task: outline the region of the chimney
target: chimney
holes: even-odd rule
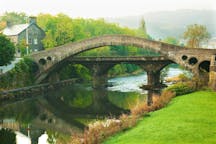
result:
[[[36,25],[36,17],[32,16],[30,17],[29,18],[29,24],[35,23]]]
[[[6,21],[6,25],[9,29],[12,25],[12,22],[8,21]]]

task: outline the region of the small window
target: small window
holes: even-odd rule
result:
[[[38,43],[38,39],[36,37],[34,40],[34,44],[37,45]]]
[[[30,38],[28,38],[28,44],[32,44],[32,39]]]

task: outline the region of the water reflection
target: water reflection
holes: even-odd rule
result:
[[[49,92],[43,96],[39,96],[21,101],[6,103],[8,102],[1,103],[0,112],[0,127],[6,127],[20,131],[27,135],[27,128],[30,123],[30,131],[32,143],[37,143],[37,138],[46,131],[68,135],[75,132],[82,132],[84,128],[89,122],[93,120],[111,116],[117,116],[122,113],[126,113],[130,111],[128,110],[141,101],[145,101],[146,96],[143,92],[139,87],[141,85],[146,83],[146,73],[135,76],[116,78],[110,79],[109,81],[113,86],[108,88],[108,90],[104,89],[92,89],[89,85],[79,84],[69,86],[60,88]],[[168,74],[168,76],[178,75],[176,74],[182,73],[182,71],[178,69],[171,69]]]
[[[129,108],[136,104],[140,100],[144,100],[146,96],[133,92],[128,93],[116,92],[108,91],[104,89],[98,90],[93,89],[89,86],[76,84],[58,89],[50,92],[45,96],[38,96],[38,97],[12,103],[3,104],[0,108],[0,122],[2,127],[7,127],[18,130],[27,135],[27,127],[30,123],[31,132],[31,136],[32,140],[36,143],[38,138],[45,130],[67,134],[70,134],[74,132],[81,132],[87,124],[88,122],[93,120],[111,116],[117,116],[123,113],[129,112]]]

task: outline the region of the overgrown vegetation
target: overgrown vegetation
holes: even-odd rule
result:
[[[207,79],[204,74],[203,77],[204,78],[198,78],[195,76],[191,78],[189,78],[184,74],[182,74],[178,76],[178,82],[172,85],[165,89],[165,90],[170,91],[174,93],[175,93],[176,96],[190,93],[201,89],[205,89],[205,88],[207,85],[206,79]]]
[[[12,70],[0,76],[0,87],[4,89],[9,89],[13,88],[22,87],[26,86],[31,85],[34,83],[34,78],[36,73],[38,69],[37,65],[29,58],[26,57],[19,61]]]
[[[3,144],[16,144],[16,137],[15,133],[11,130],[6,128],[0,128],[0,143]]]
[[[194,86],[187,83],[186,83],[181,82],[176,84],[169,86],[171,87],[166,88],[166,90],[174,92],[176,95],[176,96],[185,94],[190,93],[195,91],[195,88],[193,87]]]
[[[15,50],[15,47],[13,43],[5,36],[0,33],[0,66],[6,65],[11,63],[10,62],[14,59]]]

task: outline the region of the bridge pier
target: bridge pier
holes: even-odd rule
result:
[[[216,55],[212,55],[211,58],[210,68],[209,77],[209,85],[215,92],[216,90]]]
[[[92,81],[92,87],[95,89],[101,89],[106,88],[108,79],[107,72],[108,74],[108,69],[112,66],[108,64],[96,63],[94,64],[91,65],[92,76],[93,74]]]
[[[147,105],[150,106],[153,102],[152,98],[154,93],[154,89],[158,87],[158,85],[159,87],[161,83],[160,80],[160,72],[163,68],[171,63],[170,61],[160,61],[158,62],[153,62],[145,64],[140,65],[147,73],[147,87],[151,88],[149,89],[148,90],[147,101]]]
[[[160,70],[154,71],[150,71],[152,70],[148,71],[147,72],[147,85],[155,86],[159,84],[160,84]]]

